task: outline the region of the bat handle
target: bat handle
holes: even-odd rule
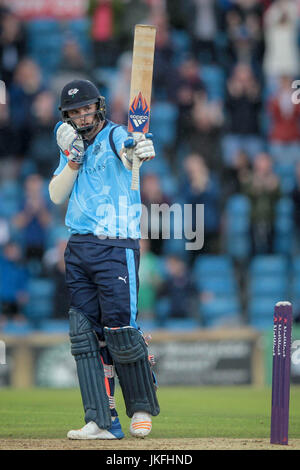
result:
[[[139,170],[141,162],[140,162],[139,158],[133,155],[132,170],[132,174],[131,189],[134,190],[139,190],[139,181],[140,179]],[[142,139],[144,138],[143,133],[139,132],[133,132],[132,135],[134,139],[135,143]]]
[[[134,190],[138,190],[139,188],[139,172],[140,162],[138,157],[134,156],[133,158],[132,167],[132,174],[131,189]]]

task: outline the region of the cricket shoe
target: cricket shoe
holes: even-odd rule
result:
[[[78,430],[70,430],[67,435],[68,439],[79,440],[91,440],[100,439],[109,440],[118,439],[122,439],[124,436],[119,419],[116,417],[111,426],[108,430],[99,428],[95,422],[91,421],[82,428]]]
[[[152,428],[152,421],[151,416],[149,413],[145,412],[135,412],[131,420],[130,428],[130,432],[132,436],[140,438],[143,438],[147,436],[150,432]]]

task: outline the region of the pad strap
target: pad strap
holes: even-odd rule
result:
[[[127,416],[132,417],[135,412],[140,411],[148,412],[154,416],[158,415],[160,410],[156,395],[156,387],[155,387],[148,357],[148,349],[143,337],[139,331],[132,327],[110,328],[104,327],[104,333],[107,345],[113,359],[125,402]]]
[[[77,371],[80,388],[85,414],[85,423],[93,421],[102,429],[108,429],[111,425],[111,416],[109,408],[109,400],[106,392],[103,366],[100,355],[100,345],[96,334],[87,318],[78,310],[71,308],[69,312],[70,328],[71,352],[76,361]]]

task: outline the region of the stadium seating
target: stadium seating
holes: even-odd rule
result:
[[[218,274],[219,275],[232,275],[234,270],[232,259],[227,255],[200,255],[195,259],[194,271],[194,275],[198,277]]]
[[[258,255],[253,257],[251,261],[249,271],[250,275],[262,276],[267,275],[271,276],[275,273],[279,275],[284,275],[285,277],[288,273],[289,264],[288,260],[285,256],[274,254],[276,255]]]
[[[200,295],[199,312],[203,325],[207,327],[212,327],[231,322],[239,323],[242,311],[239,296],[239,291],[235,274],[233,263],[231,258],[227,256],[217,255],[199,255],[195,262],[193,272],[194,281]]]
[[[292,190],[295,184],[295,165],[292,163],[288,163],[283,161],[282,163],[275,163],[274,166],[274,170],[277,175],[279,178],[281,190],[283,194],[288,195]]]
[[[290,300],[291,293],[290,284],[290,277],[289,262],[287,257],[280,255],[258,255],[253,258],[250,264],[248,275],[248,315],[249,323],[254,327],[261,329],[267,328],[271,326],[275,304],[279,301]]]
[[[54,282],[49,279],[38,278],[30,279],[28,287],[29,301],[25,308],[25,314],[30,323],[36,327],[40,326],[42,320],[49,319],[53,314],[53,304],[54,286]]]
[[[205,65],[201,67],[201,78],[203,81],[207,90],[208,99],[212,101],[218,101],[224,99],[224,92],[225,86],[224,88],[225,78],[224,73],[222,69],[216,65]]]
[[[159,150],[167,146],[173,146],[176,139],[177,121],[178,114],[178,110],[176,106],[170,102],[158,101],[153,104],[151,111],[151,131],[153,134],[155,141],[156,148]]]
[[[260,330],[271,329],[273,325],[273,317],[275,304],[282,299],[275,295],[276,296],[267,296],[263,297],[253,298],[249,301],[248,308],[248,321],[251,326],[255,328]],[[288,298],[284,300],[289,300]]]
[[[199,306],[199,312],[202,322],[205,327],[218,327],[229,325],[240,325],[241,321],[241,306],[239,301],[236,296],[230,296],[228,295],[223,297],[219,296],[217,297],[205,302],[201,302]]]
[[[10,218],[16,214],[20,210],[21,198],[21,189],[19,183],[16,181],[11,180],[7,180],[1,184],[0,193],[0,216]]]
[[[289,290],[289,282],[288,278],[283,275],[268,275],[264,276],[260,274],[259,276],[255,276],[250,280],[249,289],[249,296],[255,298],[261,296],[268,296],[270,295],[279,297],[277,300],[284,299],[288,296]]]
[[[275,227],[274,246],[275,252],[281,254],[288,255],[292,254],[294,247],[294,232],[293,201],[287,196],[280,199],[276,206],[275,223]]]
[[[251,248],[251,242],[249,233],[250,227],[250,203],[248,198],[241,194],[237,194],[228,198],[225,210],[226,218],[226,224],[225,243],[226,251],[236,260],[243,260],[249,257]]]

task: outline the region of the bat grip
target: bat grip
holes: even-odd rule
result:
[[[132,174],[131,189],[134,190],[138,190],[139,188],[139,172],[140,162],[138,157],[137,156],[133,156],[132,169]]]

